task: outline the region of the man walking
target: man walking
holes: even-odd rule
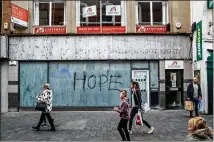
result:
[[[193,102],[193,103],[195,107],[195,115],[198,117],[199,116],[198,111],[198,105],[201,99],[202,99],[201,88],[199,84],[198,85],[198,80],[195,76],[193,79],[193,82],[188,85],[187,92],[188,99]],[[193,117],[193,111],[190,111],[190,117]]]

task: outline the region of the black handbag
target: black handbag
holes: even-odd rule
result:
[[[40,111],[41,111],[45,112],[46,110],[47,104],[43,102],[38,102],[35,108],[35,110]]]

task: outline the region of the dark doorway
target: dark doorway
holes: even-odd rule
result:
[[[167,70],[165,71],[166,87],[166,109],[179,109],[183,108],[183,103],[184,105],[183,98],[183,70]]]

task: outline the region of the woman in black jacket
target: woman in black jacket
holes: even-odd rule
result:
[[[141,94],[140,88],[138,82],[132,81],[130,86],[132,90],[132,107],[130,115],[129,126],[129,131],[131,135],[132,133],[131,129],[132,131],[132,128],[133,120],[135,116],[138,112],[138,109],[142,109],[141,104],[142,103]],[[150,125],[144,120],[143,119],[143,123],[149,128],[148,134],[151,134],[153,132],[154,128]]]

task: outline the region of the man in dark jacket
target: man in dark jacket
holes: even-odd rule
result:
[[[198,111],[198,105],[201,99],[202,99],[201,88],[199,84],[198,83],[198,79],[196,77],[192,80],[194,81],[188,85],[187,92],[188,99],[193,102],[193,103],[195,107],[195,115],[198,116],[199,116]],[[190,117],[193,117],[193,111],[190,111]]]

